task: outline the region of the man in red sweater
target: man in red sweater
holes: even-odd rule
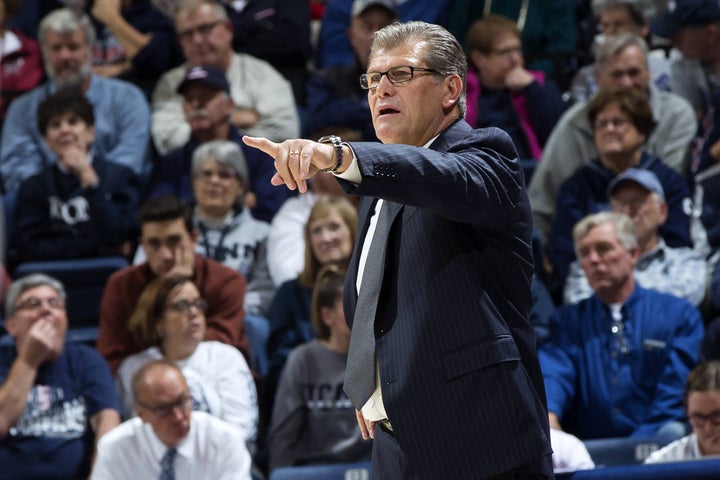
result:
[[[195,243],[197,236],[193,226],[191,209],[172,196],[164,196],[149,200],[140,208],[140,242],[147,257],[147,262],[120,270],[110,277],[105,287],[100,309],[100,319],[97,349],[105,357],[114,375],[121,361],[131,354],[143,349],[143,345],[128,330],[127,324],[142,291],[149,282],[160,275],[168,276],[179,275],[191,278],[208,304],[206,340],[216,340],[238,347],[248,359],[248,344],[244,332],[244,320],[243,299],[245,295],[246,283],[242,275],[213,260],[195,254]]]

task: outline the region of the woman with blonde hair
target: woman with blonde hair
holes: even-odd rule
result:
[[[316,337],[311,325],[311,294],[314,283],[321,268],[328,265],[334,265],[346,269],[351,255],[357,231],[357,211],[347,198],[327,195],[320,197],[316,202],[311,211],[305,227],[305,263],[303,269],[297,278],[283,283],[278,289],[271,305],[269,318],[270,322],[270,334],[267,347],[269,363],[269,371],[265,380],[266,390],[265,400],[272,404],[275,389],[290,351],[297,346]]]

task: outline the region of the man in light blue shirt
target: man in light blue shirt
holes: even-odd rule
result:
[[[53,11],[42,20],[39,29],[39,37],[49,81],[15,100],[10,106],[3,128],[0,150],[0,171],[5,191],[16,191],[22,181],[42,168],[56,162],[56,156],[45,146],[37,125],[37,107],[49,95],[63,89],[80,90],[94,106],[95,124],[95,152],[108,160],[129,167],[136,173],[140,175],[148,153],[150,116],[149,107],[141,91],[130,83],[115,79],[107,79],[93,74],[91,64],[94,29],[88,17],[64,8]]]
[[[639,255],[635,268],[635,277],[638,283],[644,287],[685,298],[696,306],[700,305],[705,297],[708,265],[701,253],[689,247],[669,247],[659,233],[659,227],[664,224],[668,217],[668,205],[661,182],[655,174],[649,170],[630,168],[614,178],[608,188],[608,196],[612,210],[629,215],[633,219],[639,250]],[[564,295],[564,303],[575,303],[592,295],[593,291],[578,261],[576,261],[571,264],[569,274],[565,284]]]

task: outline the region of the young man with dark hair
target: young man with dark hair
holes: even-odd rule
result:
[[[216,340],[238,347],[248,358],[248,346],[244,331],[244,317],[243,300],[245,295],[246,283],[243,276],[215,261],[194,253],[197,234],[192,225],[190,208],[171,195],[150,199],[140,208],[140,243],[147,257],[147,261],[141,264],[128,267],[113,274],[107,282],[100,309],[100,320],[97,349],[106,359],[114,372],[125,357],[140,350],[142,345],[133,337],[128,329],[127,323],[143,288],[156,277],[178,275],[191,278],[198,288],[202,297],[208,302],[206,340]]]

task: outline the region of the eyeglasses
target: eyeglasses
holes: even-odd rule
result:
[[[391,84],[395,85],[404,84],[410,81],[414,78],[416,72],[427,72],[438,75],[442,75],[441,73],[433,69],[410,66],[399,66],[390,69],[384,72],[369,72],[360,76],[360,86],[364,89],[373,89],[377,88],[383,76],[388,76],[387,77]]]
[[[516,54],[522,56],[522,46],[516,46],[514,47],[509,47],[504,49],[496,50],[490,50],[493,55],[509,58]]]
[[[631,123],[628,119],[620,118],[615,118],[613,119],[596,119],[594,126],[595,130],[604,130],[611,126],[616,130],[623,129]]]
[[[226,181],[237,177],[236,173],[231,170],[227,169],[217,171],[207,170],[203,170],[197,173],[197,177],[203,180],[207,181],[211,180],[215,175],[221,180]]]
[[[190,314],[192,307],[203,313],[207,312],[208,305],[206,301],[202,298],[198,298],[194,300],[180,300],[167,305],[166,309],[170,309],[182,314]]]
[[[650,196],[649,194],[644,198],[640,199],[636,199],[624,202],[615,199],[611,199],[610,204],[613,211],[618,212],[624,213],[633,212],[639,212],[648,202]]]
[[[714,427],[720,426],[720,410],[716,410],[708,414],[694,413],[688,416],[688,420],[694,428],[703,428],[706,424],[709,420],[711,424]]]
[[[60,310],[65,308],[65,304],[64,300],[59,297],[40,298],[38,297],[30,297],[22,302],[15,306],[15,311],[26,310],[34,311],[42,309],[43,303],[47,304],[49,308],[56,310]]]
[[[216,20],[216,21],[204,24],[201,25],[193,29],[190,29],[176,32],[180,41],[187,41],[192,39],[196,33],[203,37],[205,37],[209,35],[215,27],[225,22],[225,20]]]
[[[186,412],[192,405],[192,397],[185,395],[172,403],[163,405],[153,406],[146,405],[136,400],[136,404],[159,417],[166,417],[172,413],[174,409],[178,409],[182,412]]]

